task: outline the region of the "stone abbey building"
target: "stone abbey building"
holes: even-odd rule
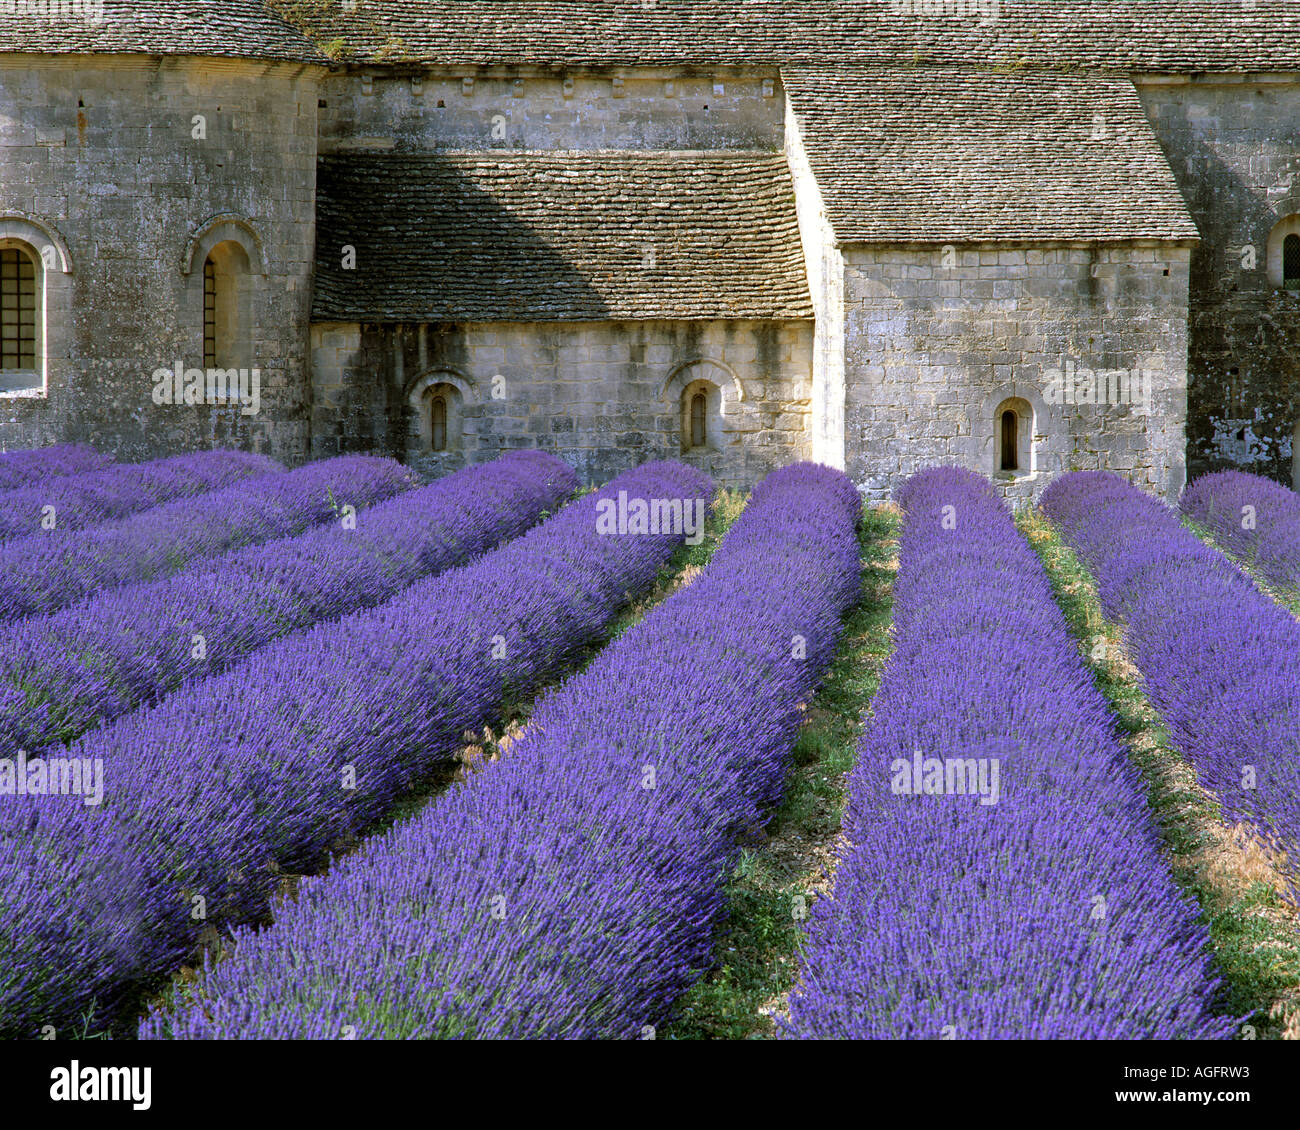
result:
[[[0,446],[84,440],[129,459],[223,443],[252,447],[291,462],[356,450],[392,454],[432,474],[530,445],[557,451],[591,481],[651,458],[685,458],[736,484],[809,456],[845,468],[869,497],[883,498],[902,474],[950,461],[996,476],[1011,497],[1032,498],[1056,472],[1109,467],[1160,493],[1179,490],[1188,472],[1235,465],[1291,483],[1300,446],[1300,3],[1272,0],[0,0]]]

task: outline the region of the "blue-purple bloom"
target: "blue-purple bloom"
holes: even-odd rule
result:
[[[280,464],[265,456],[239,451],[217,450],[164,458],[140,464],[123,464],[54,478],[49,481],[0,491],[0,542],[27,535],[56,535],[120,519],[173,500],[190,497],[249,478],[282,471]],[[48,552],[58,544],[46,542]],[[52,518],[54,528],[46,528]]]
[[[110,589],[168,577],[197,561],[241,547],[290,536],[334,518],[343,519],[345,505],[359,510],[409,489],[415,482],[410,472],[392,459],[350,455],[308,464],[296,470],[263,475],[232,486],[168,503],[116,522],[84,530],[33,535],[10,542],[0,550],[0,620],[51,613]]]
[[[95,452],[93,448],[80,444],[67,444],[43,448],[0,453],[0,492],[41,483],[57,477],[103,469],[113,462],[112,458]]]
[[[42,1024],[66,1025],[93,1007],[97,1022],[112,1021],[140,987],[176,968],[193,950],[204,930],[259,920],[266,912],[283,872],[313,871],[342,841],[363,834],[401,798],[452,761],[466,731],[495,721],[507,697],[538,688],[571,665],[611,627],[619,607],[651,586],[682,534],[606,537],[596,533],[596,503],[621,489],[636,497],[693,499],[713,494],[709,477],[680,464],[650,463],[629,472],[472,564],[422,581],[380,606],[275,641],[224,673],[188,684],[154,706],[133,711],[78,741],[67,753],[104,764],[104,804],[91,808],[65,797],[0,797],[0,1033],[33,1034]],[[550,481],[554,466],[538,460],[536,475]]]
[[[541,701],[523,737],[506,754],[430,804],[420,815],[303,885],[295,902],[280,904],[272,929],[237,931],[235,955],[210,967],[192,999],[141,1024],[143,1037],[338,1038],[350,1027],[358,1038],[428,1036],[577,1038],[642,1037],[669,1018],[674,1001],[710,964],[740,834],[764,822],[781,793],[805,703],[832,656],[844,612],[858,594],[857,493],[842,472],[802,463],[768,475],[702,574],[607,647],[584,672]]]
[[[525,531],[577,488],[577,476],[558,458],[541,452],[514,452],[492,463],[472,467],[364,510],[369,502],[406,485],[405,472],[389,460],[347,455],[277,477],[278,507],[251,506],[247,540],[261,541],[263,533],[334,514],[333,505],[351,504],[359,509],[352,523],[337,519],[299,534],[201,561],[166,580],[114,589],[57,613],[0,626],[0,758],[73,738],[142,704],[156,701],[188,680],[214,674],[272,640],[321,621],[382,603],[419,579],[464,562]],[[201,500],[195,500],[194,536],[203,537]]]
[[[1193,901],[1177,888],[1162,858],[1136,773],[1127,761],[1105,701],[1082,663],[1043,569],[988,481],[972,472],[940,467],[909,478],[898,495],[905,512],[895,599],[894,649],[865,725],[843,825],[848,845],[836,872],[833,896],[813,908],[800,987],[792,996],[788,1032],[803,1038],[1205,1038],[1230,1036],[1236,1021],[1215,1015],[1216,986],[1206,954],[1208,936]]]
[[[1209,528],[1218,542],[1271,585],[1286,589],[1300,589],[1300,495],[1276,482],[1240,471],[1223,471],[1206,475],[1189,485],[1182,495],[1181,505],[1183,512]]]
[[[1146,694],[1167,725],[1172,742],[1196,770],[1200,782],[1218,798],[1226,818],[1251,824],[1266,841],[1274,841],[1293,861],[1300,857],[1300,621],[1263,593],[1239,568],[1183,527],[1172,510],[1119,477],[1105,472],[1079,472],[1058,480],[1043,494],[1042,507],[1097,579],[1103,609],[1108,617],[1126,623],[1125,641],[1133,661],[1141,671]]]

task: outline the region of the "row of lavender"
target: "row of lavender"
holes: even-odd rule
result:
[[[155,706],[135,711],[76,743],[71,755],[103,768],[103,803],[90,808],[63,797],[26,797],[0,806],[0,1033],[31,1034],[47,1023],[62,1027],[92,1009],[99,1024],[116,1016],[138,986],[178,966],[207,929],[256,920],[266,912],[281,873],[317,868],[341,839],[361,833],[455,751],[464,730],[490,722],[507,695],[545,684],[609,629],[618,606],[648,587],[682,538],[682,532],[616,538],[598,533],[597,512],[621,491],[640,498],[695,498],[712,494],[707,476],[677,464],[646,464],[566,508],[536,529],[468,566],[421,582],[386,604],[275,642],[223,674],[192,683]]]
[[[336,522],[199,563],[166,580],[116,589],[59,613],[0,626],[0,757],[68,740],[143,703],[155,701],[190,679],[218,673],[272,640],[324,620],[382,603],[424,576],[440,573],[524,532],[577,488],[577,478],[562,461],[540,452],[516,452],[356,513],[351,522]],[[296,497],[269,514],[254,505],[248,513],[264,522],[250,540],[327,508],[329,499],[354,501],[357,507],[404,482],[404,471],[389,461],[345,456],[281,476],[282,499],[292,486]],[[207,509],[195,508],[196,525]]]
[[[842,614],[858,594],[857,491],[840,472],[805,464],[774,472],[761,484],[705,572],[599,655],[588,669],[542,701],[526,732],[506,757],[433,802],[422,814],[303,886],[295,903],[279,905],[275,926],[261,933],[241,929],[234,955],[207,970],[195,998],[142,1024],[144,1037],[638,1037],[665,1020],[674,1001],[708,964],[740,832],[760,822],[780,795],[801,712],[833,653]]]
[[[311,463],[293,471],[263,475],[221,489],[157,506],[125,519],[82,530],[31,535],[0,546],[0,620],[51,613],[110,589],[167,577],[195,562],[240,547],[294,535],[330,519],[346,517],[345,506],[358,510],[407,490],[416,482],[409,471],[392,459],[353,455]]]
[[[57,477],[103,469],[113,462],[112,458],[98,453],[87,445],[69,444],[45,448],[0,453],[0,492],[41,483]]]
[[[26,535],[69,531],[117,520],[172,500],[190,497],[259,475],[283,472],[282,466],[268,457],[244,452],[217,450],[155,460],[147,463],[115,465],[81,473],[54,477],[50,481],[0,490],[0,542]]]
[[[1043,494],[1042,507],[1097,579],[1105,615],[1126,622],[1126,640],[1134,662],[1142,672],[1147,695],[1168,726],[1173,742],[1195,769],[1201,782],[1217,796],[1228,819],[1248,822],[1296,859],[1300,850],[1300,622],[1264,594],[1240,570],[1182,526],[1174,512],[1118,476],[1103,472],[1078,472],[1055,482]]]
[[[1300,495],[1282,485],[1255,475],[1236,471],[1223,471],[1207,475],[1193,482],[1182,495],[1181,506],[1184,513],[1209,528],[1218,543],[1271,584],[1283,589],[1300,589]]]
[[[1044,570],[987,480],[970,472],[941,468],[913,476],[900,493],[905,516],[895,600],[895,644],[860,745],[844,824],[850,848],[838,868],[834,898],[817,905],[810,926],[802,986],[792,1000],[789,1033],[806,1038],[1226,1038],[1235,1022],[1213,1015],[1216,992],[1194,903],[1178,890],[1162,859],[1136,776],[1115,736],[1106,703],[1081,662]]]

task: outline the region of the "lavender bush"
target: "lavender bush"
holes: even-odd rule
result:
[[[1185,489],[1181,502],[1183,512],[1209,528],[1218,542],[1272,585],[1288,589],[1300,589],[1300,495],[1273,481],[1240,471],[1222,471],[1203,476]]]
[[[26,535],[46,535],[77,530],[122,518],[176,499],[186,498],[252,477],[284,470],[268,457],[243,452],[219,450],[165,458],[141,464],[125,464],[56,478],[49,482],[0,491],[0,542]],[[46,530],[41,523],[53,506],[54,529]]]
[[[635,1037],[664,1020],[675,1000],[709,962],[739,833],[761,821],[779,797],[804,702],[832,656],[842,614],[858,593],[857,492],[842,473],[804,463],[772,474],[759,486],[705,572],[603,651],[586,671],[541,701],[527,731],[506,755],[325,876],[304,884],[296,902],[278,906],[276,925],[265,932],[238,931],[235,955],[208,969],[196,999],[142,1024],[142,1037],[337,1038],[351,1027],[358,1037]]]
[[[13,541],[0,550],[0,621],[47,614],[108,590],[171,576],[192,563],[240,547],[296,534],[339,515],[344,504],[360,509],[393,496],[415,484],[411,473],[394,460],[353,454],[313,463],[292,471],[261,476],[239,484],[159,506],[121,521],[71,533],[39,534]]]
[[[359,513],[351,529],[336,522],[290,537],[207,560],[164,581],[116,589],[54,615],[0,626],[0,757],[70,739],[141,704],[156,701],[188,679],[215,674],[269,641],[321,621],[384,602],[423,576],[439,573],[523,532],[577,488],[577,477],[559,458],[539,452],[515,452],[484,466],[473,467]],[[363,504],[381,490],[404,483],[404,473],[388,461],[346,456],[279,477],[286,489],[299,475],[303,506],[284,508],[276,519],[330,498]]]
[[[108,467],[113,462],[111,457],[98,454],[89,445],[69,444],[37,449],[0,453],[0,492],[37,484],[57,477],[94,471]]]
[[[1091,472],[1067,475],[1043,493],[1044,510],[1097,578],[1103,608],[1109,618],[1126,621],[1126,639],[1133,661],[1141,670],[1147,695],[1168,726],[1174,744],[1197,771],[1200,781],[1217,796],[1228,820],[1248,822],[1295,860],[1300,852],[1300,622],[1263,593],[1242,572],[1180,524],[1173,511],[1114,474]]]
[[[467,566],[421,582],[388,603],[274,642],[224,674],[192,683],[153,707],[135,711],[84,737],[70,752],[104,766],[104,803],[90,808],[69,797],[0,797],[0,1033],[31,1033],[44,1023],[67,1024],[93,1006],[100,1021],[115,1017],[135,985],[173,969],[190,952],[204,929],[256,920],[266,912],[280,872],[316,869],[340,839],[362,833],[400,797],[455,754],[465,730],[493,720],[507,696],[544,684],[608,631],[619,606],[651,585],[683,533],[609,536],[597,532],[597,509],[623,492],[634,498],[708,498],[713,490],[706,475],[678,464],[645,464],[566,508],[529,533]]]
[[[804,1038],[1226,1038],[1235,1022],[1212,1015],[1215,993],[1195,904],[1178,890],[1161,858],[1137,778],[1114,734],[1106,703],[1083,666],[1041,565],[986,479],[969,472],[942,467],[912,476],[899,493],[905,511],[895,601],[895,649],[872,707],[852,773],[844,829],[850,845],[837,870],[833,897],[816,905],[811,918],[801,985],[792,997],[788,1033]]]

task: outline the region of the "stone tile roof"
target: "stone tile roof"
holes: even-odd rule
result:
[[[782,76],[836,237],[843,243],[896,241],[1197,239],[1197,231],[1130,80],[1027,72],[1012,74],[930,67],[921,69],[785,70]]]
[[[29,0],[0,0],[0,52],[85,53],[133,53],[255,58],[325,63],[329,61],[303,33],[269,11],[263,0],[101,0],[39,0],[28,9]]]
[[[803,319],[813,316],[794,207],[793,186],[784,156],[751,152],[480,151],[421,154],[356,154],[323,156],[318,165],[317,260],[313,321],[512,321],[736,318]],[[356,269],[342,269],[342,247],[356,247]]]
[[[328,17],[311,27],[319,42],[338,38],[356,57],[471,65],[481,63],[600,65],[625,64],[819,63],[832,51],[835,63],[906,64],[917,62],[1095,68],[1128,71],[1235,71],[1300,69],[1300,5],[1293,0],[995,0],[944,0],[943,15],[913,15],[939,5],[921,0],[360,0],[351,15],[334,4]]]

